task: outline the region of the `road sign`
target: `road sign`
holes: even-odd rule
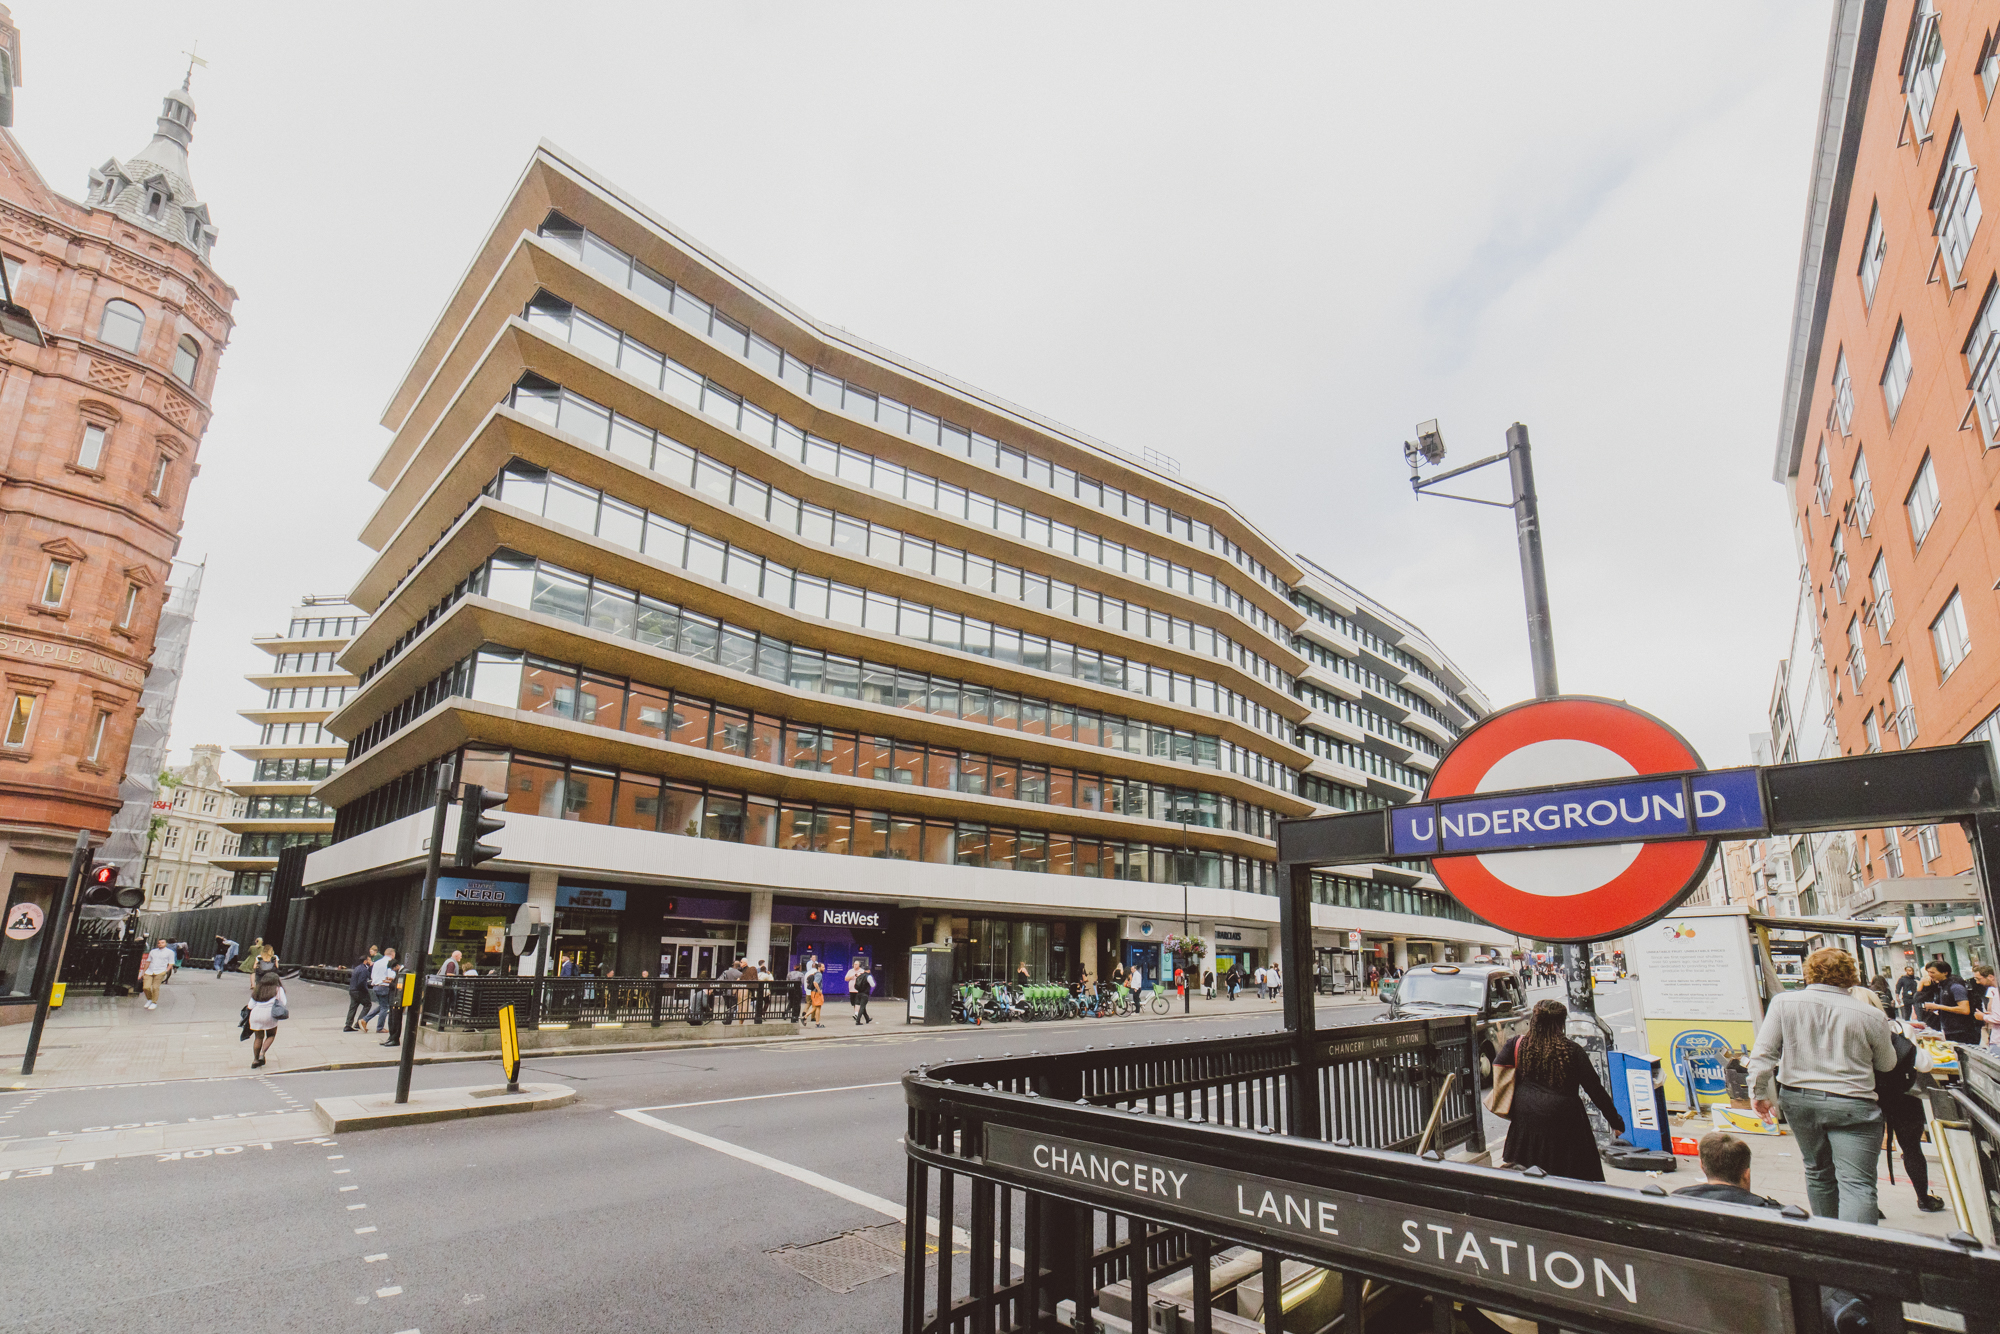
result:
[[[1763,807],[1756,770],[1706,771],[1692,746],[1659,719],[1619,702],[1585,697],[1562,697],[1523,704],[1492,714],[1462,736],[1439,763],[1423,802],[1391,811],[1391,839],[1397,855],[1427,856],[1444,888],[1477,917],[1505,931],[1545,940],[1574,942],[1616,938],[1672,909],[1705,875],[1718,837],[1764,829]]]
[[[5,935],[10,940],[26,940],[37,934],[43,925],[44,915],[41,906],[31,903],[20,903],[10,910],[6,918]]]

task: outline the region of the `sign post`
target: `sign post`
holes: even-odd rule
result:
[[[40,949],[36,983],[36,1004],[21,1070],[23,1076],[33,1074],[39,1046],[54,992],[56,976],[62,964],[71,917],[78,895],[79,883],[91,855],[88,830],[78,830],[65,883],[55,907],[53,927],[44,939]],[[17,929],[24,929],[27,925],[24,920]]]
[[[507,1080],[507,1093],[519,1093],[520,1051],[515,1009],[513,1003],[501,1008],[498,1014],[502,1046],[503,1069]]]

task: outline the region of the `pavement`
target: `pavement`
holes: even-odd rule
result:
[[[239,974],[182,969],[162,988],[158,1010],[145,1010],[143,996],[75,996],[49,1015],[33,1076],[19,1075],[29,1028],[26,1023],[0,1027],[0,1089],[43,1089],[233,1076],[249,1069],[249,1044],[239,1039],[240,1011],[247,998],[248,981]],[[382,1046],[385,1034],[341,1032],[349,1004],[345,988],[295,979],[286,984],[291,1018],[283,1022],[267,1059],[269,1072],[365,1068],[395,1064],[398,1052]],[[611,1053],[655,1048],[736,1044],[746,1041],[725,1024],[675,1025],[629,1031],[647,1036],[629,1043],[589,1045],[578,1052]],[[1194,997],[1190,1008],[1195,1016],[1265,1017],[1281,1013],[1282,1003],[1245,994],[1235,1001]],[[856,1029],[849,1004],[831,1000],[823,1009],[824,1026],[803,1028],[797,1036],[746,1039],[753,1041],[816,1041],[851,1035]],[[901,999],[871,998],[872,1033],[907,1027],[907,1009]],[[495,1061],[494,1053],[420,1052],[418,1062]],[[1142,1018],[1037,1022],[1036,1030],[1158,1020],[1149,1013]],[[1369,1016],[1380,1013],[1380,1003],[1363,996],[1322,998],[1322,1003],[1369,1007]],[[534,1056],[557,1055],[562,1049],[540,1048]],[[1178,997],[1170,1017],[1181,1019]]]

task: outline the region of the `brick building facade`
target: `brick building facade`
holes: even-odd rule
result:
[[[0,251],[14,299],[40,326],[41,339],[0,337],[0,731],[0,883],[12,918],[18,903],[48,905],[60,884],[76,829],[104,832],[117,808],[129,745],[220,358],[230,336],[235,293],[208,265],[216,232],[190,181],[186,154],[196,114],[185,85],[166,94],[154,138],[128,160],[109,159],[91,172],[80,203],[53,190],[8,130],[0,129]],[[40,954],[38,937],[0,945],[0,1023],[15,1016]],[[0,6],[0,38],[19,82],[20,33]]]
[[[1816,660],[1841,754],[1993,738],[2000,701],[2000,449],[2000,252],[1983,217],[1981,164],[2000,163],[2000,122],[1989,114],[2000,86],[2000,3],[1839,0],[1834,11],[1778,442],[1776,478],[1788,487],[1793,528],[1819,640]],[[1955,825],[1858,831],[1859,900],[1880,905],[1899,897],[1890,882],[1926,883],[1971,868],[1971,850]],[[1974,932],[1947,954],[1958,968],[1987,953]]]

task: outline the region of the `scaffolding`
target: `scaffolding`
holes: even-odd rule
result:
[[[141,691],[141,707],[120,788],[121,803],[97,860],[118,865],[122,883],[142,885],[159,777],[166,760],[172,719],[190,642],[206,565],[175,560],[156,636],[151,666]]]

